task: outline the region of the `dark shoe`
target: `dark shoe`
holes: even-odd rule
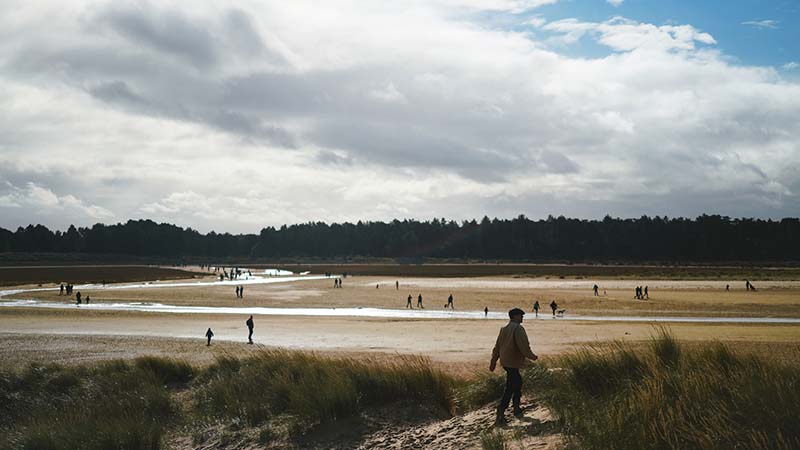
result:
[[[513,415],[518,418],[523,416],[523,411],[521,408],[517,407],[515,407],[513,411]]]
[[[495,426],[502,427],[502,426],[506,426],[508,423],[504,416],[500,414],[496,415]]]

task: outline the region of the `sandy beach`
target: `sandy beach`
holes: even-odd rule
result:
[[[135,283],[78,286],[84,296],[91,295],[93,305],[152,303],[177,306],[293,308],[374,308],[403,311],[409,294],[416,311],[417,296],[422,294],[426,311],[442,311],[448,295],[453,294],[456,310],[480,312],[487,306],[493,315],[487,319],[450,319],[357,317],[315,317],[284,315],[256,315],[254,340],[259,345],[327,352],[386,354],[421,354],[443,364],[479,368],[488,358],[498,329],[505,324],[504,311],[516,306],[532,311],[532,303],[538,299],[541,306],[539,319],[530,311],[525,322],[537,352],[551,356],[585,344],[603,344],[616,340],[644,342],[653,334],[655,324],[646,322],[597,322],[553,319],[548,304],[553,300],[566,310],[565,319],[584,314],[617,316],[756,317],[800,318],[800,281],[759,281],[759,291],[749,292],[730,282],[694,280],[574,280],[522,279],[511,277],[462,278],[416,278],[354,277],[344,279],[343,287],[335,290],[332,279],[305,279],[263,284],[241,282],[245,287],[244,299],[234,297],[234,284],[217,284],[210,277],[143,286]],[[29,360],[86,360],[125,357],[151,353],[174,353],[204,363],[217,351],[248,351],[245,324],[248,314],[187,314],[94,310],[90,307],[67,307],[75,301],[46,286],[29,286],[3,300],[30,299],[63,308],[0,307],[0,337],[4,342],[3,358],[7,364],[22,364]],[[773,345],[780,353],[793,352],[800,340],[800,324],[703,324],[667,323],[678,338],[693,341],[719,340],[756,346]],[[634,300],[632,292],[636,285],[650,285],[650,300]],[[202,337],[209,326],[215,331],[214,345],[207,350]],[[592,284],[600,285],[599,298],[592,295]]]

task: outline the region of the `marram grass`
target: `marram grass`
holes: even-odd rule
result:
[[[800,449],[800,368],[768,362],[763,358],[737,356],[727,347],[719,343],[710,343],[698,348],[684,349],[668,331],[661,329],[645,351],[635,351],[626,344],[617,343],[609,352],[586,348],[561,358],[560,363],[565,371],[552,373],[546,388],[549,405],[561,415],[572,444],[582,449],[696,449],[700,450],[759,449]]]

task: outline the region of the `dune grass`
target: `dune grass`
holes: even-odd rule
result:
[[[289,414],[315,422],[328,422],[355,414],[366,407],[380,405],[402,400],[410,400],[432,404],[450,411],[453,405],[452,390],[455,380],[433,367],[426,358],[398,356],[394,362],[377,362],[366,359],[330,358],[310,353],[270,350],[245,359],[222,357],[204,373],[201,386],[196,390],[195,401],[198,410],[212,417],[240,418],[252,425],[257,425],[275,416]]]
[[[261,442],[276,438],[270,433],[270,426],[290,424],[293,430],[302,432],[316,425],[356,415],[370,407],[380,407],[400,401],[435,407],[447,411],[452,411],[455,379],[434,368],[426,358],[398,356],[393,362],[378,362],[367,359],[329,358],[310,353],[270,350],[243,358],[222,357],[206,368],[195,368],[185,362],[161,357],[142,357],[131,361],[115,360],[91,366],[30,365],[22,370],[0,372],[0,448],[23,450],[60,450],[65,449],[100,450],[157,450],[165,448],[165,434],[179,427],[202,427],[211,422],[229,424],[231,429],[266,424],[259,436]],[[192,399],[180,405],[177,397]],[[177,395],[188,390],[187,395]]]
[[[101,450],[110,449],[159,450],[166,427],[175,417],[175,406],[164,384],[186,382],[191,378],[193,370],[188,364],[160,358],[142,358],[132,361],[110,361],[94,367],[65,367],[57,365],[31,365],[21,372],[0,372],[0,436],[0,448],[48,450],[72,449]]]
[[[660,329],[645,351],[636,351],[626,344],[617,343],[609,352],[586,348],[564,357],[558,363],[566,370],[553,372],[547,381],[547,402],[563,419],[566,431],[577,448],[590,449],[755,449],[781,449],[800,448],[800,368],[773,362],[757,356],[739,356],[721,343],[711,343],[685,350],[666,329]]]

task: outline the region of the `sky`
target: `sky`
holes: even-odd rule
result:
[[[382,2],[374,0],[188,2],[167,0],[147,2],[101,1],[38,2],[0,0],[0,227],[10,229],[36,222],[57,229],[146,218],[206,231],[257,232],[265,226],[320,221],[331,222],[404,219],[567,216],[580,218],[720,215],[769,218],[797,217],[800,209],[800,8],[798,0],[403,0]]]

